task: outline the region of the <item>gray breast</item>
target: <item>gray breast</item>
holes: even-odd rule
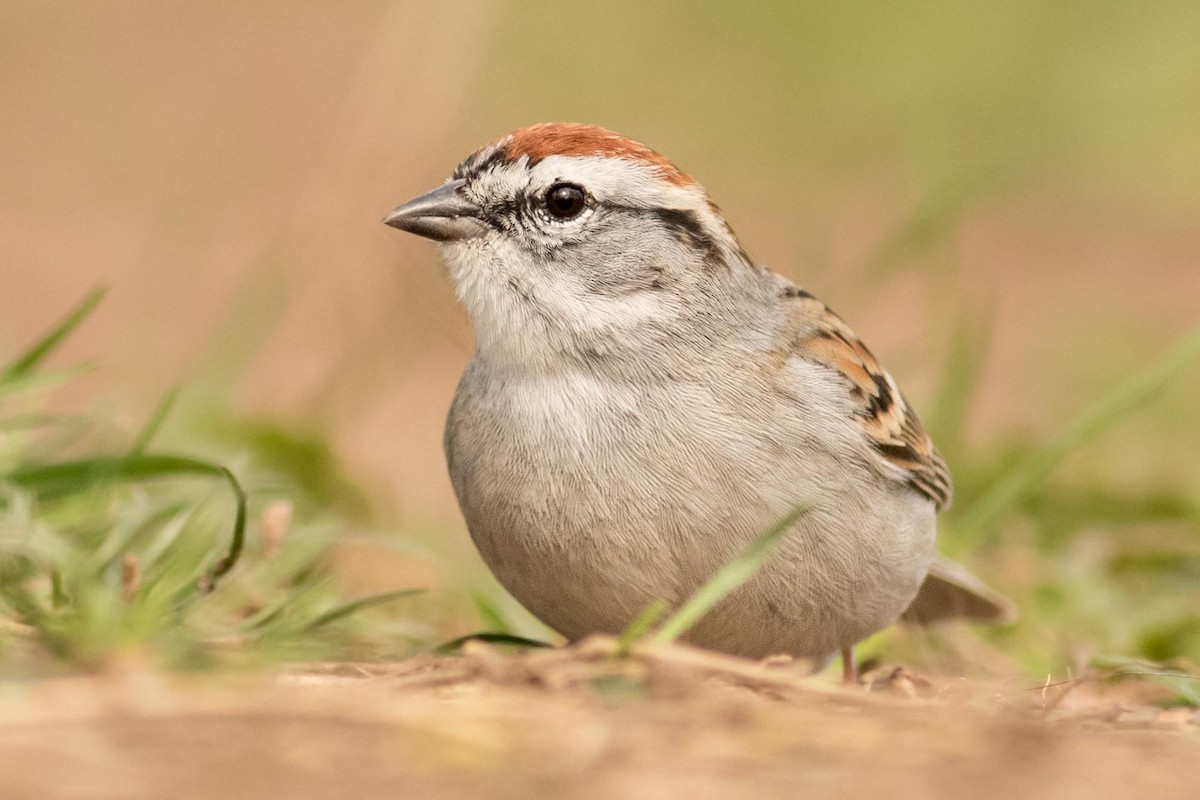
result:
[[[635,390],[576,373],[521,379],[493,374],[477,363],[465,373],[448,420],[446,444],[452,479],[473,540],[500,582],[536,616],[571,639],[597,632],[618,633],[654,599],[679,604],[752,539],[799,503],[813,508],[783,541],[765,569],[692,631],[694,641],[718,649],[753,656],[779,652],[818,656],[891,623],[914,595],[932,552],[933,509],[910,493],[879,481],[856,449],[854,430],[803,406],[803,400],[776,394],[768,404],[714,392],[711,383],[682,383]]]

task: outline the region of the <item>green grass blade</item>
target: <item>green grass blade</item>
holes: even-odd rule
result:
[[[790,529],[793,524],[809,510],[809,506],[802,505],[789,512],[772,527],[757,537],[735,558],[723,567],[680,608],[651,638],[656,642],[670,642],[682,635],[724,598],[751,578],[771,554],[777,541]]]
[[[68,414],[44,412],[38,412],[13,416],[0,420],[0,431],[10,432],[32,430],[43,428],[72,426],[79,428],[83,428],[90,424],[90,418],[81,414]]]
[[[15,375],[0,375],[0,397],[35,391],[46,391],[67,384],[81,376],[89,373],[94,368],[89,364],[82,364],[67,369],[57,370],[46,370]]]
[[[92,290],[74,310],[70,313],[56,326],[25,352],[0,372],[0,385],[29,374],[67,338],[92,312],[102,300],[107,291],[107,287],[101,286]]]
[[[138,455],[144,452],[146,448],[159,431],[173,408],[179,396],[179,389],[177,386],[170,389],[162,398],[132,444],[130,450],[130,455]]]
[[[999,478],[985,494],[969,509],[956,527],[955,537],[974,541],[1038,488],[1070,452],[1093,441],[1156,397],[1191,362],[1200,356],[1200,326],[1197,326],[1145,368],[1119,385],[1110,393],[1086,409],[1058,436],[1042,447],[1030,453]]]
[[[490,599],[478,593],[472,593],[472,599],[473,603],[483,623],[491,630],[506,634],[514,633],[513,629],[499,609]]]
[[[100,482],[116,480],[137,481],[176,477],[217,477],[225,480],[234,494],[236,502],[235,522],[229,550],[200,581],[201,591],[211,591],[217,581],[236,564],[244,547],[247,512],[247,496],[232,472],[222,465],[186,457],[170,455],[130,455],[118,457],[100,457],[21,467],[4,477],[8,482],[44,495],[54,496],[77,491]]]
[[[173,519],[188,512],[189,504],[182,502],[174,502],[152,510],[132,520],[120,520],[111,525],[109,535],[93,550],[88,553],[82,563],[87,565],[84,569],[98,574],[121,558],[121,556],[132,549],[131,545],[138,539],[146,536],[148,531],[158,531]],[[153,550],[141,553],[143,574],[146,567],[153,563]]]
[[[470,641],[480,641],[493,644],[503,644],[521,647],[536,648],[546,648],[552,646],[548,643],[513,634],[489,632],[480,632],[459,637],[444,643],[435,648],[434,652],[444,654],[457,652],[465,644]]]
[[[632,621],[618,639],[618,652],[623,654],[628,652],[633,645],[645,637],[653,626],[659,622],[669,609],[668,604],[662,598],[652,602]]]
[[[310,632],[319,628],[368,608],[403,598],[425,593],[426,589],[404,589],[380,593],[364,597],[345,603],[325,612],[303,625],[301,631]]]
[[[217,464],[186,457],[169,455],[134,455],[130,456],[104,456],[44,464],[28,465],[15,469],[5,479],[19,486],[45,494],[54,494],[81,489],[97,482],[111,480],[146,480],[158,478],[195,476],[222,477],[228,470]]]
[[[296,586],[284,592],[275,600],[244,621],[240,628],[244,632],[257,632],[264,635],[269,635],[273,629],[285,631],[289,635],[302,627],[289,622],[287,612],[306,606],[310,602],[310,598],[317,596],[323,589],[321,580],[305,584],[297,582]]]

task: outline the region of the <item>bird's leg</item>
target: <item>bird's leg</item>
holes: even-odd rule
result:
[[[841,649],[841,657],[843,669],[843,683],[850,685],[857,685],[858,681],[858,669],[853,645]]]

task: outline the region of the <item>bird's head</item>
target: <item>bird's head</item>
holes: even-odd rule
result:
[[[641,349],[666,336],[678,335],[681,320],[704,316],[704,305],[727,303],[730,284],[745,282],[755,272],[730,228],[700,185],[660,154],[641,144],[597,126],[553,122],[519,129],[469,155],[442,186],[393,210],[384,223],[437,241],[472,322],[480,355],[534,364],[555,354],[575,357]]]

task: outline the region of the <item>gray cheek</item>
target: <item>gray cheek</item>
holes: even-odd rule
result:
[[[586,243],[567,242],[553,254],[557,268],[574,273],[588,292],[602,296],[617,296],[634,292],[664,290],[674,283],[682,261],[677,244],[659,228],[636,217],[601,220],[587,232]]]
[[[667,269],[668,265],[666,259],[654,256],[634,260],[618,257],[610,260],[582,277],[583,284],[587,291],[596,295],[612,297],[642,291],[658,291],[666,289],[671,282]]]

